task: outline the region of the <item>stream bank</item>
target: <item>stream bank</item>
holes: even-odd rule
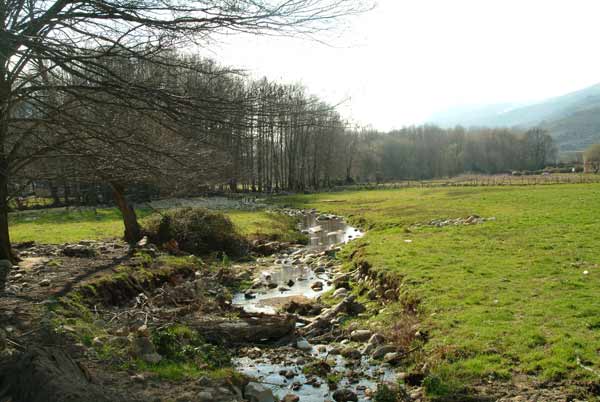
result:
[[[248,312],[261,312],[271,314],[284,311],[298,316],[297,337],[277,346],[252,346],[241,348],[234,362],[236,369],[266,385],[279,400],[296,400],[314,402],[327,400],[344,401],[365,401],[373,399],[380,383],[397,384],[398,377],[393,366],[400,358],[396,347],[385,343],[384,337],[380,333],[348,327],[343,323],[353,317],[369,316],[370,312],[351,293],[350,281],[354,280],[353,276],[343,271],[341,261],[335,257],[343,244],[363,236],[360,230],[346,224],[340,216],[322,214],[312,211],[286,211],[300,219],[299,228],[309,239],[306,246],[297,246],[258,260],[258,269],[251,287],[247,291],[234,294],[233,303]],[[329,303],[334,303],[329,308],[321,302],[322,296],[333,290]]]
[[[190,254],[172,255],[145,241],[131,248],[120,242],[85,241],[60,246],[25,244],[19,246],[23,260],[10,276],[10,293],[2,301],[2,338],[15,344],[2,350],[6,364],[1,367],[2,396],[12,395],[15,402],[30,400],[50,400],[60,393],[72,395],[70,401],[86,401],[85,389],[95,390],[97,396],[119,394],[122,401],[270,401],[276,397],[285,400],[367,400],[372,398],[378,382],[394,380],[393,362],[376,362],[370,359],[376,354],[382,360],[394,349],[384,344],[380,335],[344,327],[344,320],[366,314],[365,307],[350,294],[350,279],[336,258],[340,243],[362,236],[361,232],[345,225],[340,217],[318,214],[314,211],[285,211],[301,220],[301,228],[309,237],[309,245],[278,245],[274,255],[258,257],[255,262],[236,264],[208,264]],[[49,373],[42,381],[60,388],[38,388],[34,396],[10,372],[21,372],[38,382],[30,373]],[[232,292],[238,285],[254,280],[252,288],[243,292]],[[323,293],[334,290],[324,301]],[[60,376],[62,381],[53,381],[52,376]]]

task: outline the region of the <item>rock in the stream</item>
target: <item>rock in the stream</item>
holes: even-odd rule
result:
[[[300,401],[300,397],[296,395],[292,394],[288,394],[283,397],[282,402],[296,402]]]
[[[349,402],[347,401],[357,402],[358,400],[356,393],[349,389],[337,389],[333,394],[333,399],[337,402]]]
[[[372,333],[370,330],[356,330],[351,332],[350,336],[351,340],[359,342],[363,342],[368,340],[371,337]]]
[[[375,349],[375,350],[372,355],[372,357],[376,359],[380,359],[384,357],[386,354],[395,352],[397,349],[395,346],[391,345],[382,345]]]
[[[382,334],[376,333],[369,338],[368,343],[371,344],[375,345],[379,345],[383,343],[385,339]]]
[[[348,359],[355,360],[359,360],[361,357],[361,352],[357,349],[353,347],[346,347],[341,351],[341,355],[346,358]]]
[[[316,291],[318,291],[322,290],[324,285],[323,284],[321,281],[317,281],[311,285],[311,288]]]
[[[291,313],[297,314],[303,316],[314,316],[320,314],[323,309],[323,306],[317,303],[311,301],[305,302],[299,302],[292,300],[283,306],[282,310]]]
[[[275,400],[272,391],[267,387],[259,383],[255,382],[251,382],[246,385],[244,390],[244,394],[245,398],[250,402],[274,402]]]
[[[298,338],[296,345],[297,348],[304,351],[308,351],[312,350],[312,345],[304,338]]]
[[[279,373],[279,374],[287,379],[291,379],[295,377],[297,375],[291,370],[281,370]]]
[[[400,354],[397,352],[389,352],[391,353],[386,353],[384,356],[384,361],[387,363],[394,363],[398,361],[400,357]]]

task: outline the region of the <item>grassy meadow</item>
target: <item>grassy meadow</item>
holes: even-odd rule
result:
[[[10,232],[12,242],[35,241],[39,243],[52,244],[58,244],[78,241],[83,239],[98,240],[108,239],[122,236],[124,230],[120,212],[115,208],[107,208],[72,210],[68,211],[63,208],[38,210],[9,214]],[[284,241],[298,241],[302,238],[296,230],[293,219],[268,212],[260,211],[222,210],[237,227],[241,234],[249,238],[265,238]],[[143,225],[144,218],[150,215],[151,211],[147,209],[137,209],[137,215]]]
[[[373,269],[402,278],[402,293],[419,300],[419,321],[430,337],[418,364],[427,363],[430,374],[426,382],[431,395],[458,392],[466,385],[519,378],[549,383],[564,382],[583,384],[600,379],[600,184],[568,185],[425,188],[343,192],[277,197],[274,202],[339,214],[368,231],[364,238],[347,246],[344,251],[346,256],[359,247]],[[60,210],[35,211],[10,215],[11,235],[14,242],[33,240],[42,243],[61,243],[89,239],[119,237],[124,229],[117,209],[99,209],[79,212]],[[265,212],[225,211],[242,233],[249,238],[264,237],[290,240],[297,236],[291,219]],[[437,219],[466,217],[474,214],[495,220],[474,225],[436,227],[412,225]],[[366,320],[364,324],[378,327],[389,326],[398,320],[402,306],[400,302],[385,307],[385,311]],[[142,220],[151,212],[140,209],[139,214]]]
[[[286,197],[281,202],[343,215],[369,231],[363,239],[346,248],[346,254],[363,243],[365,257],[376,270],[394,274],[403,279],[403,292],[419,299],[420,319],[429,332],[426,359],[432,369],[428,384],[432,393],[451,392],[464,385],[492,379],[507,379],[525,376],[536,381],[547,382],[561,381],[582,382],[599,380],[600,364],[600,184],[579,185],[510,187],[476,187],[346,192]],[[425,223],[434,219],[465,217],[474,214],[496,220],[470,226],[410,227],[417,223]],[[366,324],[379,325],[393,323],[401,306],[397,302]]]

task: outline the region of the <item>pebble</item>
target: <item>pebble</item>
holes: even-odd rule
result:
[[[296,347],[301,350],[308,351],[312,350],[312,345],[304,338],[299,338],[296,343]]]
[[[350,337],[351,340],[359,342],[363,342],[366,341],[371,338],[372,334],[373,333],[369,330],[355,330],[351,332]]]

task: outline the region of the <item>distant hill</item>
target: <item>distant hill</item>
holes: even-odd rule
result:
[[[538,126],[548,129],[563,151],[581,150],[594,143],[600,143],[600,83],[587,88],[561,96],[556,97],[537,103],[525,105],[513,104],[508,103],[495,105],[455,108],[431,116],[427,121],[446,127],[461,125],[468,127],[476,126],[495,127],[516,127],[523,128]]]

